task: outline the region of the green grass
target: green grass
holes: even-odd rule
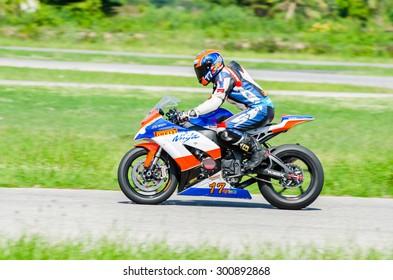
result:
[[[14,187],[28,186],[101,189],[118,189],[116,174],[117,167],[121,158],[134,144],[132,138],[145,114],[165,94],[152,92],[118,90],[0,86],[0,153],[0,186]],[[316,121],[297,127],[291,131],[272,140],[271,144],[276,145],[282,143],[300,143],[314,151],[319,157],[325,169],[325,183],[323,194],[374,197],[393,197],[393,173],[391,167],[393,163],[392,132],[390,123],[393,118],[393,99],[361,99],[302,98],[273,96],[276,107],[276,122],[282,113],[315,115]],[[179,109],[188,109],[205,100],[207,95],[184,94],[167,92],[183,99]]]
[[[142,85],[168,86],[187,87],[194,87],[203,88],[194,77],[178,77],[161,75],[157,76],[138,74],[112,73],[94,72],[83,71],[61,70],[37,69],[13,67],[0,67],[0,79],[9,80],[49,81],[56,82],[102,83],[107,84]],[[272,90],[290,90],[313,91],[357,92],[378,93],[393,93],[393,89],[360,86],[328,84],[310,83],[283,82],[265,81],[257,80],[267,91]]]
[[[158,58],[146,57],[134,55],[135,56],[115,55],[93,54],[50,52],[45,52],[18,50],[12,50],[0,49],[0,56],[10,58],[38,59],[43,60],[76,61],[111,63],[125,63],[142,64],[163,65],[186,66],[192,67],[192,58],[187,59],[185,58]],[[303,65],[292,63],[272,63],[268,62],[264,63],[240,61],[242,65],[250,69],[288,70],[317,71],[323,71],[340,74],[364,75],[379,76],[393,76],[393,68],[383,68],[367,66],[340,66],[318,65]],[[229,57],[227,54],[223,53],[224,57]]]
[[[176,65],[191,66],[192,68],[193,62],[193,58],[188,59],[182,58],[177,59],[171,58],[159,58],[147,57],[135,55],[131,56],[125,55],[117,55],[95,54],[73,53],[67,53],[52,51],[54,52],[24,51],[26,50],[8,50],[0,48],[0,57],[13,58],[33,59],[46,60],[73,61],[94,62],[117,63],[151,64],[156,65]]]
[[[0,238],[0,260],[393,260],[393,249],[381,250],[369,248],[362,248],[358,246],[349,244],[344,246],[336,245],[325,246],[321,248],[311,244],[308,246],[302,246],[288,245],[280,246],[269,243],[264,243],[252,248],[244,248],[244,250],[239,252],[234,252],[213,246],[171,246],[164,242],[158,243],[135,243],[128,241],[115,241],[104,238],[97,240],[80,240],[50,241],[45,238],[37,236],[29,236],[16,239],[4,238]]]

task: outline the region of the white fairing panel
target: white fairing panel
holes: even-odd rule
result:
[[[197,159],[185,146],[196,148],[205,152],[210,155],[213,159],[217,159],[221,157],[220,148],[218,145],[202,134],[196,131],[189,131],[187,132],[182,132],[175,134],[161,136],[152,138],[159,145],[178,163],[182,170],[186,170],[197,166],[201,164]]]

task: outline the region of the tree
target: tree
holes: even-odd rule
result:
[[[126,0],[41,0],[42,3],[50,5],[61,6],[67,6],[72,8],[70,9],[76,9],[96,11],[97,9],[105,13],[106,14],[112,14],[113,12],[113,8],[116,7],[120,6],[126,2]]]
[[[351,17],[359,19],[363,21],[367,21],[369,19],[370,15],[370,8],[367,2],[367,0],[336,0],[336,4],[338,8],[339,14],[340,16],[345,18],[347,17]]]
[[[275,12],[280,11],[285,13],[284,17],[286,21],[290,21],[292,19],[297,16],[308,18],[316,18],[320,17],[324,13],[325,13],[329,10],[329,6],[326,0],[274,0],[273,2],[274,4],[272,8]]]

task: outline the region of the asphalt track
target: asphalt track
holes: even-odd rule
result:
[[[0,66],[24,67],[42,69],[70,70],[98,72],[109,72],[135,74],[144,74],[163,75],[189,77],[196,77],[192,67],[178,66],[137,65],[133,64],[109,63],[81,62],[51,61],[8,58],[0,58]],[[268,70],[261,70],[249,69],[250,74],[256,79],[268,81],[295,82],[319,83],[338,84],[379,87],[386,88],[393,88],[393,77],[362,76],[322,73],[314,71],[290,71]]]
[[[122,56],[137,57],[160,58],[186,59],[193,60],[195,56],[186,55],[170,54],[147,53],[114,51],[94,50],[72,49],[46,48],[29,47],[9,46],[0,46],[0,49],[21,51],[44,52],[65,53],[82,54],[99,55]],[[388,68],[393,68],[393,64],[381,63],[373,63],[355,62],[347,61],[349,62],[335,61],[298,60],[280,59],[252,58],[227,57],[226,60],[235,60],[240,62],[243,61],[261,63],[292,64],[305,65],[316,65],[335,66],[358,67],[365,67]]]
[[[261,195],[255,195],[252,200],[228,199],[179,196],[175,194],[163,204],[151,206],[147,205],[137,205],[131,202],[119,191],[24,188],[0,188],[0,234],[16,238],[24,234],[34,234],[46,237],[50,240],[80,239],[89,238],[96,239],[104,236],[118,240],[146,242],[159,242],[165,240],[171,245],[185,245],[198,246],[207,244],[235,251],[241,250],[246,247],[256,249],[258,244],[270,243],[276,246],[297,245],[314,246],[318,248],[332,247],[389,249],[393,248],[393,199],[338,197],[320,197],[309,207],[300,211],[282,210],[277,209],[268,204]]]

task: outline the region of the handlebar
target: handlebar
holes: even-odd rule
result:
[[[167,113],[165,114],[167,118],[167,120],[177,125],[179,125],[180,124],[179,119],[179,115],[182,113],[176,108],[172,108],[174,109],[169,109]]]

